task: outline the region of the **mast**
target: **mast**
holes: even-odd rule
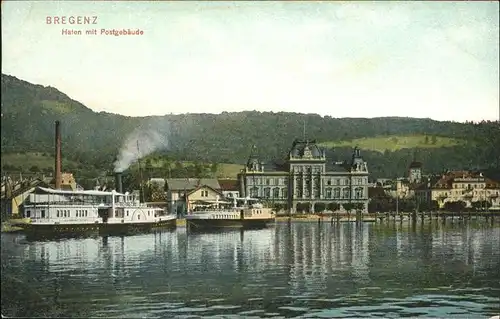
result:
[[[139,145],[139,140],[137,140],[138,161],[139,172],[140,184],[140,201],[141,203],[145,201],[144,199],[143,182],[143,178],[141,164],[140,157],[141,159]]]

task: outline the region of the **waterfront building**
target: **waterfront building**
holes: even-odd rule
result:
[[[260,160],[255,146],[245,167],[238,176],[240,187],[240,193],[244,196],[254,197],[282,205],[283,208],[290,209],[292,213],[297,212],[297,206],[300,202],[301,209],[305,204],[308,211],[315,211],[315,205],[321,203],[323,207],[333,202],[341,205],[345,203],[362,203],[364,207],[363,212],[367,212],[368,196],[368,171],[367,164],[363,159],[359,149],[355,148],[350,161],[335,162],[326,158],[325,150],[319,147],[315,140],[295,140],[287,155],[285,163],[273,166],[267,166]]]
[[[224,196],[228,199],[241,197],[240,194],[239,188],[238,181],[237,179],[219,179],[218,181],[220,186],[220,190]]]
[[[485,203],[483,207],[490,206],[489,209],[494,210],[500,209],[500,182],[484,176],[482,172],[464,171],[450,171],[443,175],[431,188],[431,201],[436,201],[441,209],[448,202],[453,202],[462,201],[466,203],[468,207],[474,207],[474,202]]]
[[[168,209],[171,213],[184,214],[190,209],[193,209],[196,205],[195,201],[215,201],[219,197],[222,201],[223,195],[220,191],[221,188],[217,179],[205,178],[170,178],[166,180],[166,201]]]

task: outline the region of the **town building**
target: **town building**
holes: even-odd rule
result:
[[[224,196],[224,197],[228,199],[241,197],[240,194],[239,188],[238,181],[237,179],[219,179],[218,182],[220,186],[220,190]]]
[[[219,200],[223,200],[224,195],[222,194],[220,185],[217,179],[205,178],[170,178],[166,180],[166,201],[168,209],[171,213],[175,213],[179,215],[185,214],[189,210],[193,209],[202,202],[210,203]]]
[[[327,204],[334,202],[341,205],[345,203],[364,203],[364,212],[367,212],[368,196],[368,171],[367,164],[363,159],[359,149],[355,148],[350,161],[335,162],[326,158],[325,150],[319,147],[315,140],[295,140],[283,164],[268,166],[261,161],[254,147],[246,166],[238,176],[240,188],[240,195],[258,198],[271,202],[285,204],[292,213],[297,212],[297,203],[309,204],[309,211],[313,211],[317,203]]]
[[[484,206],[492,210],[496,210],[500,209],[500,183],[488,177],[484,176],[482,172],[466,171],[450,171],[443,175],[431,188],[431,201],[436,201],[441,209],[448,202],[453,202],[462,201],[466,203],[467,207],[474,207],[475,203],[484,203]]]
[[[423,167],[422,163],[414,160],[409,166],[408,177],[408,179],[409,183],[414,184],[418,184],[422,182],[422,171]]]

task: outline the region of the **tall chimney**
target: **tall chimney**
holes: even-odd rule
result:
[[[56,120],[55,125],[55,177],[55,188],[60,190],[61,186],[61,181],[62,177],[61,168],[61,141],[60,122]]]
[[[120,172],[116,172],[115,175],[115,190],[120,193],[123,193],[122,180],[122,173]]]

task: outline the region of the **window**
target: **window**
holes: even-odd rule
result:
[[[316,198],[320,198],[320,192],[318,188],[315,188],[313,191],[313,197]]]
[[[250,197],[258,197],[258,188],[256,187],[254,187],[250,189]]]
[[[355,197],[356,199],[360,199],[363,198],[363,188],[359,187],[358,186],[355,190]]]
[[[336,187],[338,188],[334,188],[334,195],[333,193],[334,198],[339,199],[340,197],[340,192],[341,194],[340,189],[341,188]]]
[[[269,178],[267,179],[266,180],[266,185],[271,185],[271,179]]]
[[[273,189],[273,198],[279,198],[280,189],[276,187],[276,188]]]
[[[42,209],[41,212],[41,218],[45,218],[45,210]]]
[[[264,190],[264,197],[269,198],[270,198],[271,194],[271,189],[268,187],[267,186]]]
[[[282,191],[282,197],[284,198],[288,198],[288,192],[287,188],[283,188]]]
[[[30,218],[31,212],[32,211],[28,210],[26,212],[26,217],[29,218]]]
[[[342,192],[342,197],[343,199],[347,199],[351,196],[348,195],[350,195],[349,188],[344,188]]]
[[[328,198],[328,199],[332,198],[332,190],[331,188],[327,188],[326,191],[326,198]]]
[[[59,217],[59,210],[57,210],[56,213],[56,217]]]

